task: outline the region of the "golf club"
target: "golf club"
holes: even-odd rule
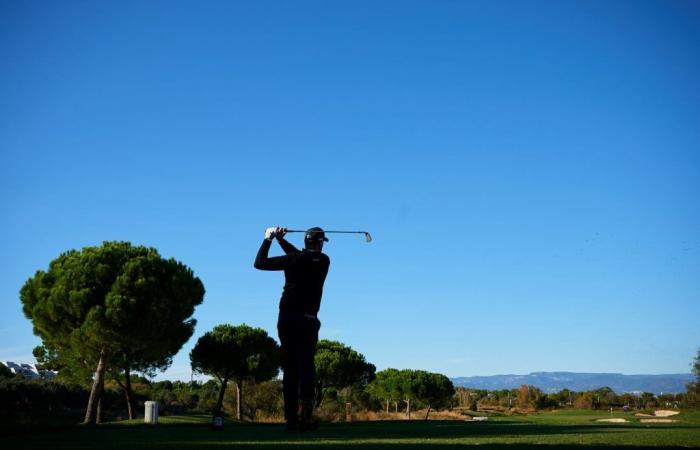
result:
[[[369,232],[365,231],[349,231],[329,230],[324,230],[325,234],[331,233],[342,234],[364,234],[367,243],[372,242],[372,238]],[[307,230],[291,230],[289,229],[285,231],[288,233],[305,233]]]

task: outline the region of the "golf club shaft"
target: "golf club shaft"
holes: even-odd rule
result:
[[[365,234],[368,232],[362,231],[349,231],[329,230],[325,230],[322,232],[327,233],[334,233],[355,234]],[[306,230],[286,230],[287,233],[301,232],[305,234]]]
[[[365,231],[357,231],[335,230],[324,230],[324,233],[347,234],[362,234],[365,236],[366,242],[372,242],[372,238],[369,232]],[[304,233],[307,231],[305,230],[286,230],[287,233],[292,233],[299,232]]]

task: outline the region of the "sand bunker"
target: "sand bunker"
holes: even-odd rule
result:
[[[679,414],[679,411],[669,410],[656,410],[653,414],[657,417],[668,417],[673,416]]]
[[[655,414],[636,413],[635,416],[640,417],[668,417],[676,415],[680,413],[679,411],[669,410],[658,410],[653,413]]]
[[[598,419],[595,421],[600,422],[619,423],[623,423],[627,422],[627,420],[623,418],[610,418],[608,419]]]
[[[640,422],[645,423],[669,423],[676,422],[676,420],[670,419],[640,419]]]

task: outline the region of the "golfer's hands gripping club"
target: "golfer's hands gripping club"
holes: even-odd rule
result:
[[[284,237],[284,236],[287,232],[287,228],[283,227],[268,227],[265,231],[265,239],[269,241],[271,241],[276,238],[280,239]]]

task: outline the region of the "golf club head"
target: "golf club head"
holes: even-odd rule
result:
[[[372,242],[372,238],[369,232],[364,232],[366,241],[368,243]]]

